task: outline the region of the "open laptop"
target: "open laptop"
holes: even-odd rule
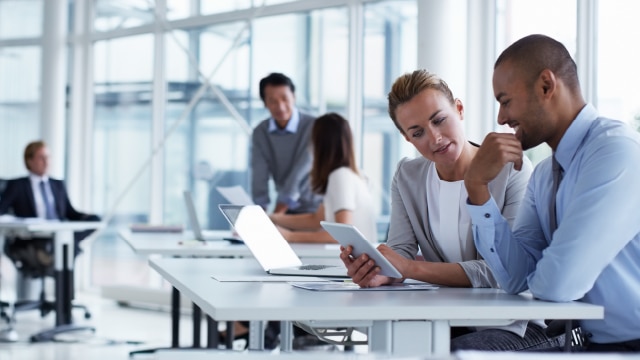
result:
[[[219,207],[225,217],[235,229],[260,264],[267,273],[275,275],[282,275],[348,278],[347,271],[345,266],[304,264],[294,251],[262,208],[258,205],[221,205]]]
[[[231,234],[227,231],[204,231],[202,230],[197,216],[195,207],[192,196],[190,191],[186,190],[183,193],[183,194],[187,211],[187,216],[194,236],[196,240],[203,241],[220,241],[224,240],[229,241],[233,243],[242,243],[242,240],[234,238],[229,236]]]

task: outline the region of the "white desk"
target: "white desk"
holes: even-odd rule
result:
[[[252,257],[250,250],[245,245],[239,244],[233,244],[227,241],[221,240],[216,240],[201,242],[188,239],[193,239],[186,233],[161,233],[139,232],[133,233],[128,230],[121,230],[118,235],[138,254],[145,255],[156,254],[166,256],[186,256],[209,257]],[[338,258],[340,252],[338,244],[291,244],[293,249],[300,258]],[[220,239],[231,234],[227,231],[220,231]]]
[[[118,235],[139,255],[151,255],[155,254],[164,256],[183,257],[252,257],[250,250],[244,245],[231,243],[221,239],[231,235],[231,231],[219,231],[220,239],[203,242],[194,241],[189,233],[165,233],[143,232],[132,232],[128,230],[121,230]],[[316,258],[339,259],[339,244],[292,244],[292,248],[300,258]],[[173,286],[171,299],[172,333],[172,348],[179,348],[180,292]],[[193,347],[200,347],[200,326],[201,312],[199,306],[193,306]],[[217,332],[213,329],[217,324],[207,318],[209,342],[208,347],[217,347],[217,338],[212,338]],[[232,339],[229,337],[227,346],[231,346]],[[152,352],[152,350],[139,352]],[[257,265],[257,261],[251,260]]]
[[[39,233],[49,234],[53,233],[54,249],[55,306],[56,320],[54,328],[46,330],[32,336],[31,341],[45,341],[52,340],[55,335],[63,332],[87,329],[94,330],[87,326],[77,326],[72,323],[73,275],[74,260],[73,233],[77,231],[102,228],[105,224],[101,222],[88,222],[76,221],[70,222],[48,221],[35,221],[31,220],[25,221],[17,220],[9,222],[0,222],[0,232],[4,235],[12,235],[22,238],[26,241],[33,235]]]
[[[526,295],[510,295],[496,289],[441,288],[437,290],[408,292],[404,291],[383,291],[319,292],[297,289],[286,283],[261,282],[217,282],[211,275],[244,274],[262,274],[262,269],[253,261],[241,259],[152,259],[149,264],[175,287],[189,298],[211,317],[219,321],[239,319],[253,321],[277,320],[327,323],[337,326],[355,324],[369,328],[368,337],[371,351],[391,355],[449,355],[450,326],[477,326],[504,325],[514,320],[537,319],[599,319],[604,316],[603,307],[581,303],[555,303],[535,300]]]

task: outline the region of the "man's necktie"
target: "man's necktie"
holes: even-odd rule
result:
[[[549,205],[549,215],[550,217],[549,222],[551,231],[551,235],[557,228],[556,203],[556,197],[559,185],[562,179],[562,168],[556,159],[554,154],[552,158],[552,171],[553,179],[552,186],[551,201]]]
[[[57,219],[57,216],[51,200],[48,195],[48,193],[46,190],[46,184],[43,180],[40,183],[40,188],[44,203],[45,207],[46,215],[46,219]]]

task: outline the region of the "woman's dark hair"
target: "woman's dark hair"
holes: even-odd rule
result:
[[[313,164],[311,172],[311,186],[314,192],[321,194],[325,193],[327,188],[328,178],[331,172],[340,167],[348,167],[357,174],[358,172],[356,167],[351,128],[347,120],[337,113],[328,113],[315,120],[311,135],[311,143],[313,147]]]

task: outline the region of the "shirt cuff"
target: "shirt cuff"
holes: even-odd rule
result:
[[[279,195],[276,202],[286,204],[289,209],[294,209],[298,207],[299,206],[299,202],[291,197],[283,195]]]
[[[494,200],[492,196],[487,202],[481,205],[473,205],[469,203],[467,198],[467,208],[473,224],[480,226],[484,226],[488,225],[492,226],[496,223],[498,219],[502,218],[502,214],[500,210]]]

